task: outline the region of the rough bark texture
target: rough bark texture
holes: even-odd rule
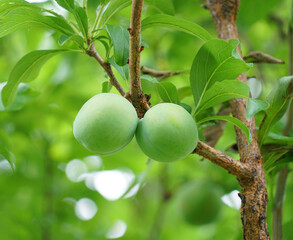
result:
[[[237,141],[241,162],[248,166],[253,171],[254,177],[249,182],[247,179],[239,177],[237,178],[242,188],[242,193],[239,195],[242,201],[241,212],[243,228],[243,237],[245,240],[264,239],[270,239],[266,221],[267,203],[268,201],[265,177],[262,158],[258,144],[254,119],[246,120],[245,116],[247,101],[246,99],[237,99],[230,101],[233,116],[242,121],[250,130],[253,139],[249,145],[246,138],[240,129],[236,128]],[[231,38],[238,39],[238,35],[236,23],[237,12],[240,0],[207,0],[207,5],[215,22],[219,38],[226,40]],[[238,77],[239,81],[247,82],[246,74],[243,74]],[[241,53],[239,48],[239,53]]]
[[[127,98],[131,101],[137,112],[139,118],[142,118],[147,110],[150,108],[147,96],[143,93],[141,89],[140,72],[140,54],[143,49],[140,43],[141,19],[142,10],[143,6],[143,0],[132,0],[132,9],[130,27],[128,30],[129,32],[129,68],[130,86],[130,90],[128,94],[127,93]]]

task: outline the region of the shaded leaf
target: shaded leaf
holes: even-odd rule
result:
[[[199,106],[198,106],[195,114],[196,114],[201,111],[214,106],[221,103],[234,98],[248,98],[249,94],[249,89],[248,85],[242,82],[234,80],[225,80],[221,82],[215,82],[215,84],[211,86],[211,88],[207,90],[205,94],[204,94]]]
[[[34,51],[29,53],[19,60],[19,61],[14,67],[10,75],[7,83],[4,87],[2,91],[2,102],[5,107],[10,106],[14,98],[18,85],[22,82],[28,82],[34,80],[38,75],[41,68],[48,59],[55,55],[59,53],[65,53],[63,52],[74,51],[69,49],[60,49],[58,50],[42,50]]]
[[[119,66],[115,61],[114,58],[108,58],[109,63],[116,69],[125,81],[128,81],[129,77],[129,69],[127,64],[123,66]]]
[[[161,26],[166,27],[185,32],[199,38],[204,41],[206,41],[212,38],[211,36],[205,29],[198,25],[192,22],[183,19],[168,15],[162,14],[156,14],[158,15],[153,15],[148,17],[144,19],[143,20],[141,24],[141,29],[142,31],[148,28],[153,27]]]
[[[223,120],[229,122],[233,124],[243,131],[244,135],[245,134],[248,141],[250,144],[251,139],[251,135],[249,130],[247,126],[242,122],[238,119],[230,116],[213,116],[205,118],[197,122],[197,124],[201,124],[208,121],[217,120]]]
[[[193,95],[195,103],[196,109],[201,105],[201,102],[208,89],[211,88],[214,83],[218,81],[222,81],[228,79],[234,79],[244,72],[248,70],[252,66],[243,61],[239,55],[237,51],[238,41],[233,39],[228,42],[218,39],[212,39],[203,44],[203,45],[198,52],[194,60],[191,68],[190,77],[190,82]]]
[[[266,110],[266,114],[264,119],[260,127],[258,135],[259,143],[261,145],[272,127],[276,122],[280,120],[285,113],[289,105],[292,95],[293,78],[291,76],[287,77],[280,78],[277,85],[272,91],[268,97],[267,101],[270,105],[268,109]]]
[[[119,66],[123,66],[126,64],[129,57],[129,35],[127,30],[121,26],[116,26],[107,24],[106,27],[108,33],[112,41],[114,48],[114,55],[115,61]]]
[[[184,87],[178,89],[178,94],[179,100],[182,100],[183,98],[192,94],[191,88],[188,86]]]
[[[164,102],[168,102],[178,104],[179,102],[178,97],[178,93],[176,88],[175,85],[169,82],[158,82],[157,85],[158,92],[161,98]]]
[[[263,143],[266,144],[272,143],[276,144],[285,145],[293,145],[293,137],[289,137],[281,135],[271,132],[269,132],[267,136],[265,138]]]
[[[106,93],[110,92],[111,88],[112,88],[112,84],[108,81],[106,81],[102,83],[102,93]]]
[[[248,101],[246,111],[246,118],[247,120],[251,118],[256,114],[261,111],[265,111],[269,106],[269,105],[270,104],[265,101],[257,99],[249,98]]]
[[[185,107],[185,111],[186,109],[190,114],[192,111],[192,107],[187,104],[180,102],[180,104],[184,109]]]

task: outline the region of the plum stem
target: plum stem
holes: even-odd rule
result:
[[[126,97],[126,93],[115,77],[111,67],[111,65],[109,62],[105,62],[97,52],[95,48],[95,46],[93,42],[90,46],[89,50],[86,52],[89,56],[94,57],[103,68],[106,72],[109,77],[109,80],[112,85],[116,88],[123,97]]]

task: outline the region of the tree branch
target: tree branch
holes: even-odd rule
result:
[[[154,77],[158,79],[158,80],[162,80],[166,78],[170,77],[184,73],[188,73],[189,72],[188,70],[180,71],[174,71],[176,72],[168,71],[161,71],[148,68],[144,66],[141,66],[141,72],[144,74],[146,74]]]
[[[247,62],[254,63],[262,63],[279,64],[284,64],[285,62],[284,60],[278,59],[268,54],[264,53],[260,51],[252,51],[247,55],[242,58]]]
[[[243,229],[243,239],[248,240],[252,239],[267,240],[269,239],[268,227],[266,221],[267,216],[266,216],[268,196],[266,187],[266,183],[263,164],[263,160],[261,155],[257,140],[256,128],[254,118],[247,120],[245,116],[247,101],[246,99],[234,99],[230,101],[233,116],[242,121],[250,130],[252,140],[250,144],[248,142],[243,132],[239,128],[235,127],[237,141],[240,157],[240,161],[248,166],[253,170],[256,175],[253,179],[253,183],[237,178],[242,188],[241,199],[242,201],[241,210]],[[233,38],[239,40],[236,22],[238,7],[240,3],[240,0],[206,0],[207,4],[215,23],[219,38],[226,40]],[[238,80],[247,83],[247,79],[246,74],[242,74],[236,79]],[[240,45],[238,51],[241,57]]]
[[[111,67],[110,63],[104,61],[96,51],[94,44],[95,43],[92,43],[89,49],[86,53],[90,56],[95,58],[103,68],[106,72],[109,77],[109,80],[112,85],[118,90],[120,94],[124,97],[126,96],[126,94],[122,87],[117,80],[114,75]]]
[[[147,99],[141,88],[140,71],[140,54],[142,50],[140,43],[141,22],[141,18],[143,5],[144,0],[132,0],[132,9],[130,26],[129,31],[129,68],[130,86],[130,90],[128,94],[128,97],[131,101],[135,108],[138,114],[138,118],[142,118],[145,113],[150,107]]]
[[[212,147],[201,141],[199,141],[197,146],[193,153],[195,153],[209,160],[219,166],[225,169],[230,173],[242,179],[251,179],[255,176],[251,169],[245,164],[240,162],[225,154],[220,151],[215,149]]]

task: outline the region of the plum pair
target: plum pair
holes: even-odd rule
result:
[[[84,104],[77,115],[73,125],[73,132],[76,139],[85,147],[92,152],[101,155],[110,155],[119,151],[127,145],[135,134],[139,146],[146,155],[152,159],[163,162],[172,162],[183,158],[190,154],[197,145],[198,135],[196,124],[189,113],[185,109],[178,105],[170,103],[164,103],[158,104],[147,111],[143,119],[139,120],[135,110],[131,103],[120,95],[109,93],[103,93],[94,96]]]

